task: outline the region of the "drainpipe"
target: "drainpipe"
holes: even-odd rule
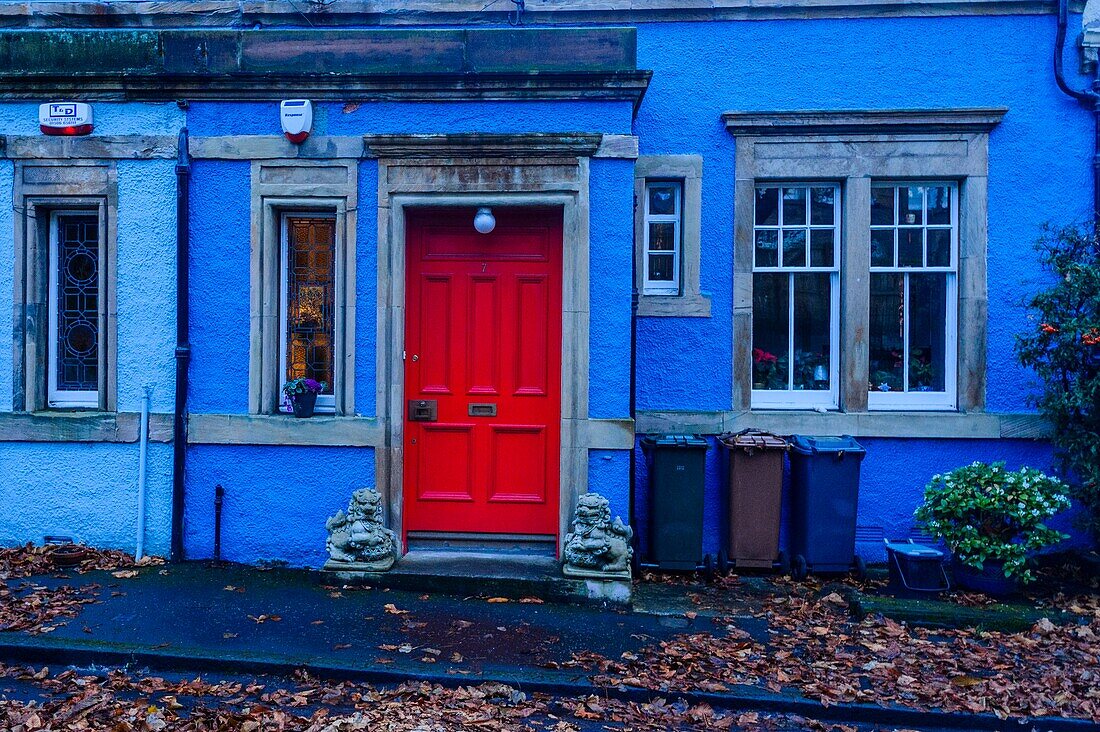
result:
[[[632,268],[631,273],[631,304],[629,372],[629,418],[636,427],[637,349],[637,315],[639,299],[639,293],[637,285],[637,242],[633,241],[631,253]],[[636,436],[630,453],[629,494],[628,521],[634,532],[633,544],[635,561],[637,560],[640,545],[636,520],[636,465],[637,453]],[[638,203],[636,195],[634,202],[635,214]]]
[[[1068,22],[1068,0],[1059,0],[1057,32],[1054,54],[1054,69],[1056,82],[1060,90],[1074,99],[1084,107],[1092,110],[1094,117],[1094,145],[1093,168],[1094,198],[1093,208],[1094,224],[1100,224],[1100,95],[1091,90],[1076,90],[1070,87],[1065,78],[1063,64],[1064,48]]]
[[[135,556],[135,560],[141,560],[144,555],[146,485],[147,481],[147,461],[149,417],[152,387],[146,386],[144,390],[140,423],[137,507],[137,530]]]
[[[188,390],[188,373],[190,357],[189,330],[189,199],[190,165],[188,146],[188,133],[186,127],[181,129],[178,140],[176,215],[176,340],[175,355],[176,363],[173,438],[173,471],[171,548],[170,557],[174,562],[184,559],[183,539],[184,477],[186,446],[186,405]]]

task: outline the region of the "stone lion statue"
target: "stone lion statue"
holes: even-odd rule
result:
[[[333,562],[353,563],[375,565],[370,568],[380,571],[390,568],[395,560],[398,552],[397,535],[383,525],[382,497],[372,488],[362,488],[354,492],[346,512],[342,510],[327,520],[326,525],[329,535],[326,545]]]
[[[596,576],[619,575],[629,578],[632,553],[630,543],[634,531],[617,517],[612,523],[609,501],[597,493],[589,492],[580,497],[572,523],[572,530],[566,537],[564,547],[564,573],[573,576]]]

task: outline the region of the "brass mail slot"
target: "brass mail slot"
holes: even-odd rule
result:
[[[436,421],[438,412],[436,400],[417,400],[408,400],[408,421]]]
[[[475,417],[495,417],[497,414],[497,403],[470,403],[468,406],[468,416]]]

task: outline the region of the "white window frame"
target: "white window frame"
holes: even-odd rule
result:
[[[755,201],[756,191],[762,188],[779,188],[779,202],[776,226],[760,226],[756,225],[755,204],[752,213],[752,274],[765,273],[788,274],[788,345],[789,351],[788,376],[788,388],[784,390],[751,390],[751,408],[772,409],[818,409],[835,410],[839,408],[840,283],[841,237],[843,206],[843,188],[838,182],[785,181],[781,182],[757,181],[753,187]],[[794,367],[794,274],[830,273],[830,321],[829,390],[797,390],[793,389]],[[810,205],[809,188],[827,188],[834,189],[834,210],[832,226],[810,224],[808,207],[806,224],[784,227],[782,216],[782,188],[807,188],[807,207]],[[798,267],[782,267],[782,234],[784,229],[803,228],[807,233],[806,241],[807,265]],[[810,230],[833,229],[833,265],[829,267],[810,267]],[[777,231],[778,239],[777,266],[756,266],[756,233],[761,230]]]
[[[331,219],[334,223],[334,235],[338,236],[336,229],[338,225],[337,212],[329,210],[285,210],[279,212],[280,250],[280,263],[279,276],[280,280],[279,321],[279,385],[277,412],[290,414],[293,410],[287,407],[281,385],[287,381],[287,343],[289,288],[289,219],[297,218]],[[334,332],[332,338],[334,373],[332,387],[333,394],[318,394],[315,406],[315,413],[336,414],[336,394],[339,387],[336,383],[336,327],[334,318]],[[336,259],[339,255],[339,242],[334,240],[334,278],[337,264]]]
[[[644,188],[645,194],[643,220],[644,253],[643,262],[643,295],[676,296],[681,294],[682,251],[683,207],[684,184],[683,180],[663,179],[647,179]],[[650,245],[650,223],[674,223],[674,250],[651,250]],[[674,214],[654,214],[650,212],[650,191],[655,188],[672,188],[674,192]],[[649,259],[653,254],[667,255],[671,253],[673,261],[673,276],[671,281],[649,279]]]
[[[873,180],[872,193],[874,188],[935,187],[947,187],[950,195],[951,239],[950,265],[938,267],[898,267],[898,229],[922,229],[924,233],[923,258],[927,262],[927,193],[922,198],[922,225],[901,225],[898,215],[898,192],[894,194],[894,225],[875,224],[871,226],[871,231],[894,229],[894,267],[870,266],[870,274],[905,274],[903,308],[907,320],[903,329],[904,354],[903,359],[903,391],[883,392],[868,389],[868,410],[880,411],[952,411],[958,408],[957,386],[958,382],[958,341],[959,337],[958,318],[959,305],[958,286],[959,254],[959,187],[957,182],[938,180]],[[921,392],[909,391],[909,275],[915,273],[946,273],[945,370],[944,374],[945,392]],[[932,229],[945,228],[941,225],[932,225]]]
[[[98,409],[100,404],[100,390],[68,390],[60,389],[57,382],[58,353],[59,349],[58,330],[58,310],[60,303],[58,290],[61,285],[58,273],[59,249],[60,245],[59,226],[60,219],[65,216],[95,216],[99,221],[99,211],[87,209],[56,209],[49,213],[48,294],[49,324],[48,328],[47,389],[47,405],[52,408]],[[102,323],[101,316],[105,293],[101,290],[104,280],[102,255],[97,251],[97,277],[99,286],[97,319]],[[97,331],[97,353],[102,357],[101,349],[105,346],[101,326]]]

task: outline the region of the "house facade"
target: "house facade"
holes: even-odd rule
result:
[[[644,556],[648,527],[644,435],[687,432],[708,436],[704,552],[720,549],[723,479],[716,434],[753,426],[784,434],[852,434],[866,449],[858,516],[859,552],[880,559],[881,538],[912,535],[912,514],[931,475],[977,459],[1050,467],[1044,423],[1027,406],[1033,378],[1015,362],[1014,335],[1029,326],[1021,302],[1044,283],[1033,246],[1045,222],[1070,223],[1093,215],[1094,113],[1059,90],[1052,65],[1059,28],[1059,3],[1019,0],[754,3],[424,2],[236,3],[0,3],[0,293],[12,294],[12,317],[0,320],[0,543],[65,536],[95,544],[201,559],[214,555],[216,514],[222,559],[318,567],[325,561],[325,523],[360,486],[375,486],[406,549],[464,542],[556,553],[580,494],[597,490],[635,527]],[[1089,54],[1088,9],[1071,4],[1063,60],[1069,86],[1089,89],[1096,72]],[[325,382],[312,419],[288,415],[280,386],[298,376]],[[92,131],[42,128],[40,104],[90,104]],[[279,102],[308,100],[313,118],[304,142],[283,135]]]

